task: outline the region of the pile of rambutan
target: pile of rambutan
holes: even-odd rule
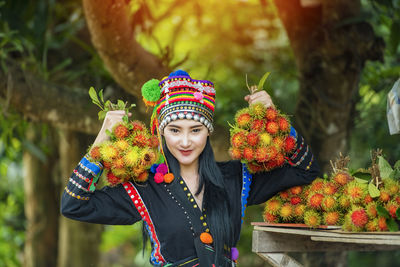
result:
[[[352,176],[347,169],[335,169],[329,178],[316,178],[310,185],[293,187],[284,191],[280,192],[265,203],[265,207],[263,215],[265,222],[272,223],[296,223],[305,224],[311,228],[315,228],[321,225],[330,225],[341,226],[342,230],[354,232],[367,231],[397,231],[400,217],[400,184],[399,180],[388,177],[381,179],[379,191],[371,190],[372,179],[369,181]]]
[[[233,159],[237,159],[246,164],[250,172],[254,173],[262,171],[268,171],[283,165],[285,161],[285,156],[295,148],[296,140],[289,135],[291,128],[289,119],[278,110],[272,107],[266,108],[262,103],[257,103],[238,111],[235,116],[235,124],[231,125],[230,134],[230,139],[231,143],[230,154]]]
[[[146,126],[140,121],[135,120],[127,122],[124,121],[116,124],[110,133],[110,140],[102,143],[91,148],[89,153],[93,160],[103,163],[106,179],[109,185],[114,186],[132,179],[137,182],[143,182],[147,180],[148,176],[148,169],[155,163],[162,159],[158,150],[159,142],[158,138],[150,133]]]

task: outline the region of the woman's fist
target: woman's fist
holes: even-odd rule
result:
[[[109,136],[106,133],[107,130],[111,131],[114,125],[118,123],[123,121],[123,116],[127,113],[123,110],[116,110],[107,112],[103,124],[97,136],[93,145],[95,145],[103,142],[109,140]],[[127,116],[131,116],[130,112]]]
[[[274,107],[274,105],[270,96],[266,91],[262,90],[249,95],[246,95],[244,99],[249,103],[249,105],[257,103],[262,103],[266,108],[270,107]]]

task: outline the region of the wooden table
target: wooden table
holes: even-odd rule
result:
[[[303,266],[285,253],[290,252],[346,251],[367,251],[390,250],[400,250],[400,232],[345,232],[339,229],[312,229],[302,225],[296,225],[288,224],[284,227],[282,223],[279,226],[261,222],[253,222],[252,225],[254,226],[252,243],[252,251],[254,252],[274,266]]]

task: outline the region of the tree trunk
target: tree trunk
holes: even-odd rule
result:
[[[77,267],[98,266],[99,254],[99,245],[101,241],[101,235],[103,228],[101,225],[85,223],[71,220],[61,216],[59,232],[59,250],[58,267],[67,267],[72,266]],[[84,154],[89,144],[93,138],[89,136],[66,130],[62,130],[60,133],[60,141],[59,145],[60,153],[60,160],[62,191],[63,191],[73,170],[76,166]]]
[[[57,245],[58,241],[59,205],[59,189],[54,179],[57,160],[56,151],[52,151],[46,158],[44,162],[29,150],[26,150],[23,155],[25,202],[25,211],[27,223],[26,234],[24,262],[24,266],[29,267],[52,267],[56,265],[58,249]],[[36,125],[31,125],[26,134],[27,142],[37,145],[42,143],[42,138],[40,130]],[[46,138],[52,138],[54,135],[49,134]]]
[[[299,95],[296,110],[296,117],[295,126],[307,139],[318,159],[323,171],[329,171],[329,161],[337,157],[340,151],[346,155],[348,148],[348,138],[353,125],[353,117],[358,94],[358,83],[365,61],[383,59],[383,40],[376,37],[370,25],[364,22],[354,22],[356,17],[360,15],[360,0],[350,1],[344,0],[324,1],[311,7],[302,7],[300,1],[284,0],[275,0],[280,17],[286,29],[294,54],[299,73],[300,85]]]

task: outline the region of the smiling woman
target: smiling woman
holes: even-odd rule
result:
[[[108,186],[96,191],[95,186],[103,168],[102,163],[94,161],[88,154],[81,161],[74,171],[62,197],[62,212],[64,216],[77,220],[103,224],[131,224],[143,220],[145,234],[152,243],[151,263],[155,266],[235,266],[239,254],[235,247],[239,239],[244,212],[247,206],[263,203],[278,192],[290,187],[309,183],[317,176],[319,169],[309,148],[302,137],[292,128],[290,133],[296,142],[295,148],[283,166],[267,172],[249,173],[246,166],[238,160],[216,163],[210,141],[210,135],[213,131],[213,120],[215,101],[215,92],[213,82],[193,79],[185,72],[180,70],[172,73],[161,81],[151,80],[143,86],[142,91],[145,103],[154,107],[151,123],[152,132],[161,141],[159,148],[163,155],[159,164],[154,164],[149,172],[147,180],[140,182],[134,179],[112,187]],[[112,111],[107,113],[105,120],[94,144],[105,142],[109,138],[105,132],[121,121],[124,113],[120,111]],[[261,91],[244,98],[249,104],[260,103],[266,107],[272,107],[273,103],[266,92]],[[114,168],[115,162],[103,162]]]

